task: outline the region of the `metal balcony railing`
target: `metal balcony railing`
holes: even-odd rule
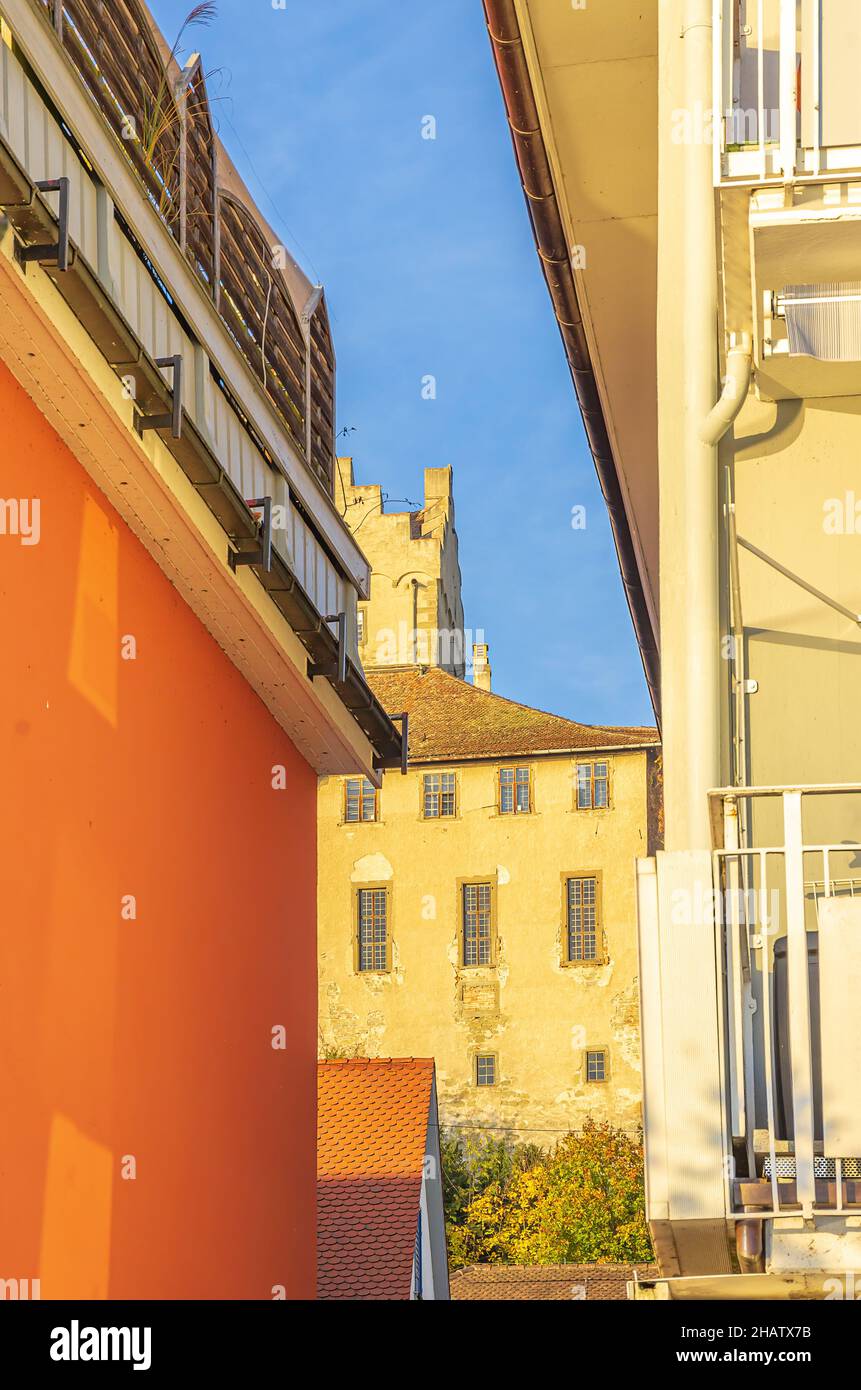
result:
[[[229,162],[216,134],[204,68],[199,54],[193,54],[183,67],[167,49],[139,0],[29,0],[53,29],[72,67],[137,176],[143,191],[197,274],[250,367],[272,403],[298,454],[331,495],[334,481],[334,355],[325,298],[318,290],[307,303],[294,304],[283,270],[287,257],[256,214],[230,184]]]
[[[716,184],[816,181],[840,173],[861,173],[861,117],[855,97],[858,82],[852,59],[861,26],[861,13],[856,0],[715,0],[713,21],[714,39],[713,101],[714,113],[714,175]]]
[[[852,1062],[855,1022],[849,982],[861,964],[861,841],[844,833],[861,825],[861,784],[725,788],[711,794],[718,965],[724,987],[721,1038],[727,1154],[732,1156],[726,1171],[727,1215],[768,1219],[797,1212],[807,1218],[859,1212],[861,1197],[861,1106]]]
[[[90,268],[92,280],[119,313],[130,333],[116,357],[143,413],[158,403],[154,395],[149,401],[142,372],[132,361],[140,343],[153,364],[166,364],[179,356],[184,364],[179,391],[183,410],[243,499],[271,496],[276,522],[275,542],[321,616],[348,610],[356,603],[352,585],[339,570],[294,497],[287,479],[262,441],[242,403],[228,387],[221,372],[207,359],[185,318],[120,211],[111,200],[19,56],[11,42],[0,42],[0,144],[32,186],[62,176],[67,182],[67,228],[78,272]],[[160,366],[166,390],[175,386],[171,366]],[[70,292],[75,277],[53,277],[59,288]],[[140,196],[152,198],[151,192],[142,182]],[[350,628],[350,655],[358,659]]]

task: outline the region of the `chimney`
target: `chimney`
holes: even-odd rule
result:
[[[489,650],[487,644],[473,644],[473,683],[475,687],[490,692],[491,690],[491,679],[492,673],[489,661]]]

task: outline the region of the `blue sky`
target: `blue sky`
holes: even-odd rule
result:
[[[329,0],[286,0],[286,9],[273,9],[271,0],[219,0],[215,22],[186,34],[185,51],[202,51],[219,132],[262,210],[311,278],[326,285],[338,361],[338,428],[356,427],[338,451],[353,453],[358,482],[380,482],[391,498],[421,502],[423,468],[453,465],[466,624],[487,634],[496,692],[589,723],[652,723],[652,716],[605,514],[558,331],[536,256],[479,0]],[[193,0],[149,0],[159,24],[172,43]],[[586,506],[586,530],[571,529],[571,508]],[[422,400],[422,377],[437,378],[437,399]],[[421,139],[422,119],[435,117],[437,139]]]

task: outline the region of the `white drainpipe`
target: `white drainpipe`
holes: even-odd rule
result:
[[[721,395],[703,423],[700,433],[702,441],[712,447],[716,447],[738,415],[748,395],[752,369],[752,355],[750,335],[742,334],[737,342],[733,341],[727,353],[726,374]]]
[[[707,792],[720,782],[720,701],[722,685],[718,556],[718,488],[716,447],[703,438],[703,424],[715,401],[718,376],[717,353],[718,310],[712,148],[695,124],[710,101],[712,82],[712,0],[673,0],[660,8],[661,65],[666,78],[659,103],[665,156],[659,163],[659,261],[658,292],[662,681],[665,782],[666,849],[673,851],[708,850],[711,846]],[[688,139],[675,140],[672,133],[681,108],[692,126]]]

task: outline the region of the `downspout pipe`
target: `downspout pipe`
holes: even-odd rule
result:
[[[516,12],[513,0],[483,0],[486,20],[507,115],[514,150],[540,260],[563,341],[591,453],[609,517],[626,598],[629,607],[656,718],[661,724],[660,665],[657,636],[638,562],[638,558],[592,362],[563,225]]]
[[[748,395],[752,371],[752,352],[750,336],[744,333],[737,342],[733,342],[727,351],[726,374],[721,395],[703,423],[700,433],[703,443],[715,448],[737,417]]]

